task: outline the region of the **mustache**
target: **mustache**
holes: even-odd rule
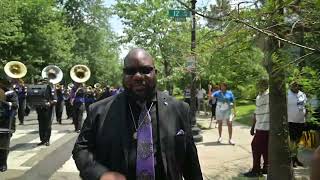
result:
[[[143,86],[147,85],[147,82],[144,80],[136,80],[135,82],[134,80],[132,84],[135,85],[143,85]]]

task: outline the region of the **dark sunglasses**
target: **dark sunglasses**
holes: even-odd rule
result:
[[[146,67],[131,68],[124,68],[123,71],[126,75],[135,75],[138,71],[141,74],[146,75],[151,73],[154,69],[154,67],[144,66]]]

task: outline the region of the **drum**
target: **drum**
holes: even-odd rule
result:
[[[46,106],[44,105],[48,102],[47,100],[49,96],[49,93],[51,93],[51,88],[49,85],[45,84],[46,85],[28,85],[27,88],[27,101],[28,105],[29,105],[33,108],[35,108],[41,106]]]

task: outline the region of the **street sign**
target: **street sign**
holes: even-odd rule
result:
[[[187,10],[169,10],[169,17],[189,17],[191,16],[191,12]]]
[[[196,64],[195,56],[193,55],[189,56],[188,55],[186,62],[186,68],[188,71],[192,71],[195,70],[196,66],[195,68]]]
[[[186,17],[174,17],[174,21],[181,22],[185,22],[186,21]]]

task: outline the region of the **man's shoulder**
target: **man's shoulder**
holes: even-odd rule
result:
[[[216,90],[218,91],[215,91],[211,94],[214,96],[218,96],[220,94],[221,90]]]
[[[165,102],[167,102],[173,105],[174,106],[182,107],[187,108],[189,106],[186,102],[179,100],[172,96],[171,96],[159,91],[158,94],[158,98],[164,98],[165,100]]]
[[[306,94],[302,91],[299,90],[298,93],[298,97],[299,95],[306,96]]]
[[[115,95],[109,97],[96,102],[90,105],[90,108],[93,110],[101,108],[105,108],[108,104],[113,102],[116,98],[119,98],[119,96],[122,96],[122,93]]]
[[[232,95],[233,95],[233,92],[231,90],[227,90],[226,93]]]

